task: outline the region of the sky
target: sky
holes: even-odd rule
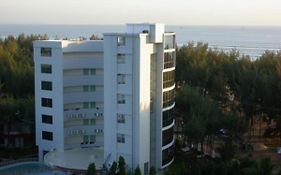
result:
[[[259,26],[281,26],[281,0],[168,0],[82,0],[0,0],[0,24],[121,24],[128,23],[151,22],[158,22],[170,25],[238,25],[246,26],[250,25]]]

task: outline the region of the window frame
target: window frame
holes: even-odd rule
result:
[[[53,140],[53,132],[47,131],[42,131],[42,140],[54,141]]]
[[[53,124],[53,116],[51,115],[41,114],[41,122],[45,124]],[[48,118],[50,119],[47,119]]]
[[[43,57],[52,57],[52,48],[50,47],[41,47],[40,50],[40,56]]]
[[[53,99],[51,98],[42,97],[41,100],[41,106],[44,107],[52,108],[53,106]]]
[[[41,90],[53,91],[51,90],[53,90],[53,86],[51,81],[41,81]]]
[[[52,74],[52,65],[50,64],[41,64],[41,73],[44,74]]]

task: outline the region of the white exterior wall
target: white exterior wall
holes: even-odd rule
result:
[[[103,109],[84,109],[64,111],[64,107],[73,104],[79,103],[88,102],[94,101],[98,104],[103,104],[103,41],[91,41],[87,42],[75,41],[34,41],[35,83],[36,123],[36,143],[39,148],[39,160],[43,161],[43,151],[50,151],[54,149],[62,151],[70,148],[81,147],[81,142],[83,142],[83,135],[96,135],[96,141],[94,146],[103,146]],[[82,74],[85,68],[89,69],[93,68],[99,70],[98,75],[91,76],[79,75],[81,76],[71,75],[64,75],[69,70],[81,70]],[[64,89],[73,87],[80,86],[83,91],[83,85],[94,85],[98,86],[98,91],[92,92],[85,92],[81,91],[68,93],[64,92]],[[41,107],[41,97],[53,98],[53,107],[51,108]],[[41,64],[52,64],[52,74],[41,74]],[[41,90],[41,80],[52,81],[52,91]],[[52,48],[52,57],[41,57],[40,52],[41,47]],[[42,114],[53,115],[53,124],[48,124],[42,123],[41,116]],[[46,131],[53,132],[53,141],[43,140],[42,137],[42,131]],[[96,125],[83,125],[83,119],[96,119]],[[83,134],[77,134],[76,131],[80,131],[83,130]],[[77,119],[77,116],[82,116],[82,118]],[[97,113],[102,115],[97,116],[95,114]],[[98,129],[98,134],[94,131]],[[74,132],[76,134],[70,134]]]
[[[49,151],[53,149],[64,150],[63,127],[63,91],[62,84],[63,80],[62,61],[62,51],[60,42],[39,42],[34,42],[35,76],[35,89],[36,127],[36,143],[39,147],[39,160],[43,160],[43,151]],[[41,47],[52,47],[52,57],[41,57],[40,50]],[[41,90],[41,81],[45,81],[44,80],[52,82],[53,87],[53,91],[47,91]],[[52,108],[42,107],[41,104],[41,97],[51,98],[53,102]],[[41,64],[52,64],[52,74],[41,74]],[[53,115],[53,124],[46,124],[42,123],[41,118],[42,114]],[[53,141],[43,140],[42,137],[42,131],[46,131],[53,132]]]
[[[153,51],[153,44],[147,44],[147,34],[138,35],[124,35],[126,38],[126,46],[117,46],[117,35],[105,35],[104,66],[105,73],[104,76],[105,97],[104,101],[105,105],[105,134],[105,142],[104,146],[105,152],[105,160],[110,154],[110,161],[111,163],[119,158],[120,155],[124,157],[130,168],[135,168],[139,165],[143,172],[143,165],[145,162],[149,163],[150,153],[150,74],[150,56]],[[118,84],[116,78],[118,73],[126,74],[126,84]],[[118,113],[126,114],[126,124],[119,124],[116,119]],[[124,65],[116,62],[118,53],[126,54],[126,61]],[[126,98],[126,104],[117,104],[117,94],[124,94]],[[116,133],[125,134],[125,143],[117,143]]]

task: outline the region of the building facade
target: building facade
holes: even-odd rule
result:
[[[173,132],[174,120],[173,116],[175,84],[174,80],[175,70],[175,33],[166,33],[164,24],[127,24],[126,34],[110,33],[104,34],[104,40],[98,41],[34,41],[35,79],[36,121],[36,142],[39,147],[39,159],[43,160],[43,155],[49,151],[88,147],[102,147],[104,151],[104,165],[109,166],[121,156],[123,156],[129,168],[133,169],[139,166],[144,174],[148,174],[150,166],[154,166],[159,169],[165,168],[173,162],[173,149],[174,141]]]

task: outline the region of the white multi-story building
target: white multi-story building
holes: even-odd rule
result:
[[[80,169],[84,169],[92,161],[96,161],[95,150],[89,148],[94,147],[102,147],[102,164],[109,165],[114,161],[118,161],[119,156],[123,156],[129,168],[133,169],[139,166],[144,174],[148,174],[149,168],[154,165],[158,170],[166,167],[173,162],[173,147],[174,143],[173,132],[174,120],[173,115],[175,82],[174,84],[175,64],[175,33],[165,33],[164,24],[128,24],[126,34],[110,33],[104,34],[104,40],[96,41],[34,41],[36,120],[36,142],[39,148],[39,159],[44,160],[43,154],[47,153],[49,164],[51,159],[60,159],[59,154],[64,157],[74,149],[82,152],[88,149],[90,157]],[[51,161],[52,165],[67,168],[76,168],[64,159],[59,161]]]

